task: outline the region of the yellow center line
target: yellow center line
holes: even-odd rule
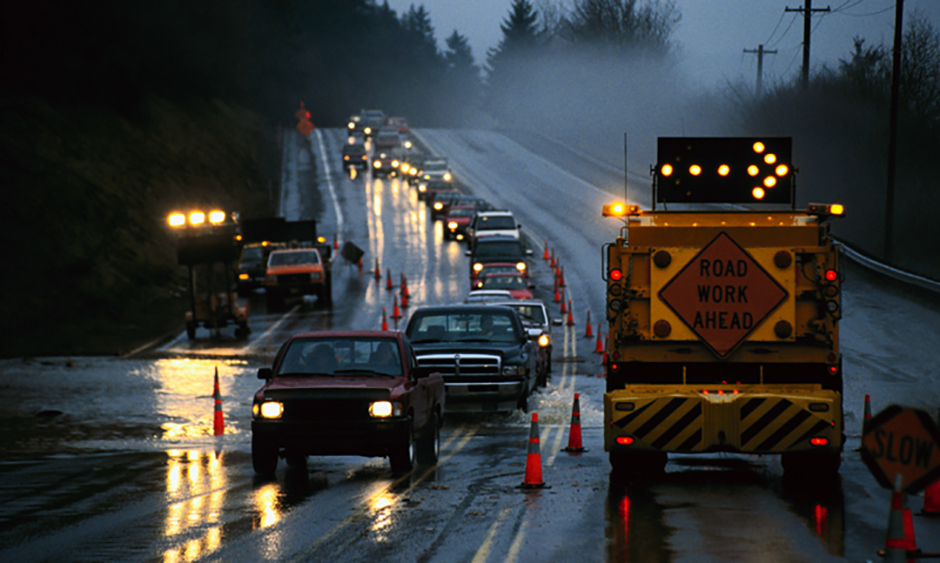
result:
[[[472,563],[485,563],[489,556],[492,549],[492,545],[498,528],[501,522],[511,509],[508,507],[502,510],[496,520],[491,525],[482,544],[475,554],[471,562]]]

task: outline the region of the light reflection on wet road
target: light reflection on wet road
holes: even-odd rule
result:
[[[460,243],[444,241],[441,223],[432,223],[415,190],[394,179],[371,179],[371,172],[351,179],[337,164],[344,131],[324,130],[321,139],[334,162],[331,177],[344,217],[342,229],[323,193],[300,188],[290,195],[296,218],[319,217],[321,234],[365,249],[363,272],[339,259],[334,270],[334,307],[326,310],[310,298],[267,312],[262,293],[251,297],[253,334],[240,341],[224,330],[217,338],[202,331],[194,343],[178,337],[147,359],[82,358],[0,362],[0,389],[15,400],[0,405],[0,556],[3,560],[278,561],[567,561],[807,561],[873,559],[882,537],[888,496],[874,485],[850,449],[857,445],[857,430],[851,432],[841,481],[822,489],[784,480],[777,460],[738,456],[671,457],[666,476],[654,482],[621,483],[611,479],[601,440],[604,384],[591,339],[584,339],[581,310],[603,311],[603,291],[596,292],[599,248],[586,227],[574,232],[580,205],[593,205],[568,176],[492,133],[434,132],[426,136],[445,147],[459,169],[472,170],[476,191],[497,195],[523,219],[525,229],[533,238],[572,235],[552,241],[565,259],[579,326],[557,328],[552,382],[531,404],[539,412],[543,468],[551,490],[525,493],[516,488],[524,474],[527,415],[450,417],[443,432],[441,463],[400,478],[392,475],[385,460],[342,457],[309,459],[307,470],[281,467],[274,482],[255,479],[250,462],[250,396],[260,385],[254,372],[267,363],[290,332],[330,328],[378,328],[383,306],[390,312],[401,274],[407,275],[412,306],[460,301],[467,289],[467,264]],[[574,391],[580,392],[585,454],[563,453]],[[218,365],[227,435],[212,437],[212,376]],[[925,549],[940,547],[940,526],[917,519],[918,538]],[[547,266],[535,260],[539,296],[549,302]],[[317,136],[297,149],[320,152]],[[396,289],[385,289],[389,269]],[[372,277],[377,258],[383,278]],[[543,199],[522,207],[534,193]]]

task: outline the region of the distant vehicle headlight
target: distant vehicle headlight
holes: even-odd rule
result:
[[[475,263],[473,266],[474,273],[475,272],[480,272],[483,268],[483,264],[481,263]]]
[[[442,176],[445,181],[449,181],[453,178],[452,177],[450,173],[446,173]]]
[[[426,192],[427,190],[427,185],[425,184],[420,184],[418,189],[422,192]]]
[[[394,168],[398,168],[399,166],[399,161],[395,160],[394,159],[391,163],[391,166]]]
[[[518,262],[516,265],[516,269],[521,272],[525,272],[526,268],[526,264],[523,262]]]
[[[404,147],[407,149],[411,149],[412,147],[413,146],[411,141],[405,141],[404,143]]]
[[[376,160],[373,163],[374,168],[378,169],[379,168],[382,166],[380,161]]]
[[[439,202],[435,202],[433,206],[434,209],[438,211],[442,210],[443,208],[443,203]]]
[[[458,225],[457,223],[452,221],[448,223],[448,229],[453,231],[457,229]]]
[[[347,126],[351,130],[355,129],[355,123],[353,122],[349,122]]]
[[[364,132],[366,135],[370,135],[372,132],[371,128],[370,127],[366,127],[364,128]]]
[[[370,416],[378,418],[385,418],[393,416],[401,416],[401,404],[397,402],[387,401],[377,401],[370,404],[369,410]]]
[[[550,339],[548,335],[544,334],[543,334],[539,336],[538,341],[539,346],[544,348],[545,347],[549,346],[550,342]]]

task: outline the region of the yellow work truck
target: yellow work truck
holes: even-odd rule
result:
[[[842,205],[811,204],[804,210],[795,210],[790,138],[660,138],[653,176],[653,210],[618,203],[604,206],[603,216],[620,218],[624,223],[616,240],[603,247],[603,272],[607,285],[607,318],[610,332],[607,347],[604,441],[614,473],[658,471],[666,465],[667,453],[729,452],[755,454],[781,454],[785,472],[837,473],[843,444],[842,365],[838,331],[841,308],[839,249],[830,236],[827,220],[844,214]]]

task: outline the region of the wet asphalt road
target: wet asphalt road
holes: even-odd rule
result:
[[[529,425],[527,415],[452,417],[445,422],[441,463],[400,478],[392,475],[386,460],[344,457],[310,459],[306,470],[286,470],[283,461],[273,482],[256,479],[250,464],[250,400],[260,383],[255,376],[292,332],[333,328],[379,328],[383,306],[391,313],[393,291],[386,290],[386,277],[407,275],[412,306],[460,301],[468,288],[468,263],[459,242],[447,242],[412,189],[396,181],[343,175],[338,157],[345,132],[322,129],[305,141],[291,131],[285,133],[283,213],[290,219],[318,218],[322,236],[353,242],[365,250],[365,271],[339,261],[334,272],[334,308],[326,309],[310,298],[267,312],[262,294],[251,296],[251,337],[240,341],[229,327],[216,336],[202,329],[193,343],[182,334],[130,358],[18,359],[0,362],[0,444],[0,559],[7,561],[570,561],[872,561],[883,542],[888,499],[854,453],[860,437],[861,397],[870,392],[876,411],[893,402],[935,411],[940,402],[940,373],[930,353],[940,346],[938,300],[850,267],[843,298],[842,344],[845,357],[847,446],[839,482],[819,484],[784,480],[778,459],[728,455],[671,457],[666,475],[654,481],[623,483],[611,478],[601,439],[603,381],[592,340],[583,337],[585,312],[604,310],[599,246],[617,235],[617,222],[600,218],[600,206],[622,192],[614,165],[593,160],[553,142],[516,142],[511,135],[480,131],[420,130],[416,137],[451,160],[460,181],[495,204],[512,210],[537,249],[547,241],[562,261],[577,325],[555,328],[555,368],[550,385],[534,398],[531,409],[539,413],[544,478],[550,490],[521,492]],[[564,454],[573,393],[580,392],[585,454]],[[212,373],[219,368],[227,434],[212,437]],[[919,547],[940,552],[940,520],[914,517]],[[538,296],[549,301],[552,277],[544,261],[534,260]],[[383,279],[371,277],[377,258]]]

